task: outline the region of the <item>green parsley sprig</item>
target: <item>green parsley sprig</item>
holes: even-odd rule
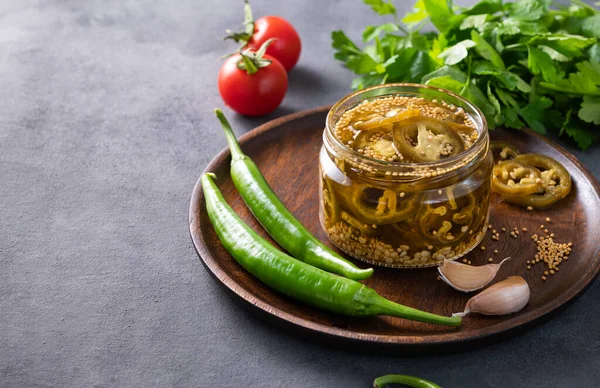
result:
[[[586,149],[599,139],[600,110],[600,10],[579,0],[573,0],[569,6],[556,5],[550,0],[519,0],[515,2],[504,2],[500,0],[482,0],[470,8],[454,6],[447,0],[417,0],[412,11],[400,19],[392,2],[388,0],[364,0],[377,14],[393,16],[392,21],[376,26],[367,26],[362,33],[364,47],[360,48],[341,31],[332,31],[332,45],[335,51],[334,57],[359,76],[352,81],[353,89],[394,82],[417,82],[447,89],[459,94],[476,104],[486,115],[490,127],[503,126],[519,129],[526,126],[544,135],[550,130],[573,138],[581,148]],[[431,23],[437,31],[423,32]]]

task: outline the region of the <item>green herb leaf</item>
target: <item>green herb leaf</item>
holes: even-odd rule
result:
[[[545,97],[543,97],[538,100],[529,104],[522,108],[518,110],[519,115],[526,121],[530,128],[536,132],[543,134],[546,134],[546,128],[543,123],[544,119],[545,112],[544,111],[552,106],[553,102],[549,99]]]
[[[557,67],[555,63],[549,55],[543,51],[533,46],[528,46],[528,67],[534,75],[542,74],[544,80],[551,83],[555,82],[564,76],[564,72]]]
[[[436,78],[447,76],[452,79],[458,81],[461,85],[465,84],[467,79],[467,75],[463,72],[456,66],[443,66],[435,70],[422,77],[422,82],[428,83],[429,80]]]
[[[527,43],[534,43],[550,47],[568,58],[572,58],[582,56],[582,50],[596,42],[596,38],[589,38],[579,35],[557,34],[546,34],[534,37]]]
[[[401,21],[406,24],[410,26],[415,25],[426,19],[429,16],[425,8],[424,0],[418,0],[415,4],[413,8],[413,12],[406,13],[404,17],[403,17]]]
[[[593,37],[600,38],[600,13],[586,18],[582,21],[581,30],[584,35],[588,37]]]
[[[473,30],[471,33],[471,39],[476,43],[475,49],[480,55],[491,62],[495,66],[500,69],[505,69],[505,65],[501,57],[498,53],[480,34]]]
[[[447,65],[454,65],[460,62],[467,57],[469,48],[476,46],[476,43],[472,40],[466,39],[448,48],[438,55],[438,57],[444,59],[444,63]]]
[[[460,94],[461,90],[465,87],[465,84],[456,80],[448,75],[431,78],[425,84],[432,86],[449,90],[455,93]]]
[[[365,4],[370,6],[373,10],[380,15],[396,15],[396,9],[393,4],[389,1],[379,0],[364,0]]]
[[[346,63],[346,67],[351,70],[358,74],[367,74],[372,72],[383,73],[386,69],[376,61],[369,55],[365,53],[360,54],[349,59]]]
[[[363,32],[363,41],[368,42],[380,36],[382,32],[391,32],[398,31],[399,29],[398,25],[394,23],[387,23],[377,26],[367,26]]]
[[[362,52],[346,35],[343,31],[333,31],[331,36],[332,38],[332,46],[336,51],[334,55],[335,58],[342,61],[347,61],[351,58],[362,53]]]
[[[385,83],[387,78],[387,74],[371,74],[369,75],[364,75],[357,77],[353,79],[351,87],[353,90],[357,90],[362,89],[368,87],[379,85]]]
[[[583,121],[600,125],[600,97],[590,96],[584,96],[583,101],[581,105],[581,109],[579,110],[578,115]]]
[[[569,137],[573,138],[577,142],[578,146],[584,150],[590,147],[593,143],[597,141],[598,135],[592,132],[588,129],[581,127],[577,127],[573,125],[568,125],[565,130]]]
[[[509,14],[516,19],[528,21],[534,21],[538,20],[547,12],[550,1],[546,0],[519,0],[509,5]]]
[[[460,30],[464,30],[472,28],[480,29],[486,22],[489,15],[483,14],[480,15],[475,15],[469,16],[464,19],[460,25]]]
[[[495,13],[503,10],[502,0],[483,0],[471,7],[463,11],[463,14],[468,15],[472,15],[489,14],[491,15]]]
[[[456,16],[450,7],[448,0],[423,0],[423,4],[425,5],[425,9],[429,15],[431,21],[438,30],[443,33],[447,32],[452,26],[456,24],[458,20]]]

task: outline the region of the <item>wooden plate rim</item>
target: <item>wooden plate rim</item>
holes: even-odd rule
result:
[[[231,292],[253,307],[284,322],[290,323],[315,334],[323,334],[353,341],[384,344],[392,344],[400,346],[457,344],[461,342],[474,340],[507,332],[540,319],[555,310],[560,308],[583,292],[600,273],[600,265],[595,265],[592,271],[588,272],[556,299],[534,310],[510,318],[487,327],[461,332],[451,332],[422,336],[403,336],[367,334],[316,323],[279,309],[276,305],[269,305],[248,292],[222,270],[208,248],[203,238],[199,220],[203,210],[204,199],[200,181],[201,175],[194,187],[190,203],[189,218],[189,227],[192,240],[196,251],[201,260],[210,273]],[[241,145],[266,132],[290,121],[328,112],[331,106],[323,106],[316,108],[286,115],[263,124],[244,134],[238,139]],[[579,162],[577,158],[555,142],[528,129],[523,129],[527,134],[534,136],[551,146],[576,165],[593,185],[596,196],[600,199],[600,184],[589,170]],[[209,172],[226,161],[230,154],[227,146],[215,156],[202,173]]]

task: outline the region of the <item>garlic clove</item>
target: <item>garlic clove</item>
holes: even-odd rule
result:
[[[493,280],[503,263],[511,257],[507,257],[498,264],[490,264],[479,266],[473,266],[453,261],[446,260],[438,267],[438,271],[442,280],[455,289],[464,292],[471,292],[483,288]]]
[[[504,280],[495,284],[471,298],[467,303],[463,313],[453,314],[460,316],[465,316],[466,314],[474,312],[486,315],[505,315],[514,313],[523,309],[530,299],[530,289],[527,282],[521,276],[511,276]]]

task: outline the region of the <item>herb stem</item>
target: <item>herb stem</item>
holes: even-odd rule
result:
[[[570,0],[574,3],[584,8],[592,11],[595,13],[599,13],[600,11],[580,0]]]

